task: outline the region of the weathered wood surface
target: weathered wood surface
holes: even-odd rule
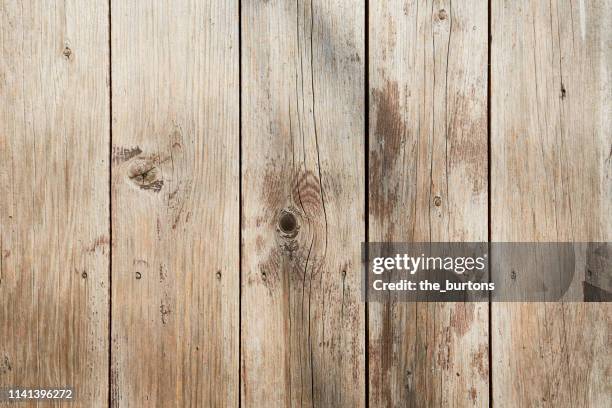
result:
[[[297,406],[346,407],[497,406],[612,407],[611,307],[607,304],[493,304],[490,317],[487,304],[370,304],[368,316],[361,298],[360,241],[372,241],[485,241],[489,232],[493,241],[612,241],[611,5],[609,0],[491,1],[490,7],[479,1],[371,0],[366,27],[366,0],[251,0],[237,1],[85,2],[24,2],[0,1],[0,387],[75,387],[79,402],[65,406]],[[598,279],[579,271],[576,290]],[[369,89],[365,89],[365,64],[369,67]]]
[[[68,1],[58,4],[48,1],[29,2],[1,1],[0,7],[0,388],[18,385],[26,387],[75,387],[80,406],[96,407],[105,406],[108,392],[109,215],[109,133],[108,4],[104,1],[80,2]]]
[[[365,239],[364,184],[364,3],[345,0],[331,2],[270,0],[242,2],[242,101],[243,205],[241,394],[243,407],[278,406],[361,407],[365,405],[365,352],[364,305],[360,299],[360,242]]]
[[[458,2],[385,0],[370,3],[369,33],[370,103],[369,217],[370,229],[369,240],[373,242],[487,241],[487,9],[478,1]],[[400,303],[391,299],[387,304],[371,303],[369,309],[369,327],[370,407],[485,406],[488,401],[488,305],[484,303],[446,304],[424,303]]]
[[[603,241],[612,239],[612,165],[610,159],[612,143],[611,127],[610,26],[611,9],[609,1],[531,1],[515,2],[494,0],[492,4],[491,85],[491,226],[493,241]],[[608,304],[492,304],[493,403],[497,406],[603,407],[612,405],[610,324],[612,310]]]
[[[113,104],[112,203],[113,258],[112,263],[112,375],[111,406],[238,406],[239,292],[239,46],[238,1],[198,2],[177,0],[157,2],[112,1],[112,100]]]

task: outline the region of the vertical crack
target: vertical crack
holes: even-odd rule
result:
[[[487,237],[489,252],[492,239],[492,224],[491,209],[492,205],[491,190],[491,179],[492,169],[491,160],[492,156],[491,143],[492,138],[491,131],[491,106],[492,84],[491,76],[492,70],[491,62],[492,60],[492,35],[491,31],[492,25],[492,0],[488,0],[487,9]],[[491,295],[489,293],[488,310],[488,372],[489,406],[493,407],[493,374],[492,351],[492,313],[493,311],[491,299]],[[492,282],[492,270],[489,266],[489,273],[488,280]],[[489,258],[489,265],[493,263]]]
[[[369,9],[369,0],[365,0],[364,43],[364,50],[365,54],[364,61],[364,154],[364,174],[365,178],[364,201],[364,218],[365,222],[364,231],[364,238],[366,245],[365,249],[367,252],[367,244],[369,241],[369,105]],[[367,298],[364,307],[364,324],[365,332],[364,336],[365,394],[365,407],[369,408],[369,384],[370,380],[369,363],[369,308]],[[368,286],[367,275],[366,273],[364,285]]]
[[[242,301],[242,293],[243,271],[242,263],[243,253],[242,247],[243,237],[242,231],[243,229],[243,179],[243,160],[242,143],[243,143],[242,114],[242,86],[243,82],[242,69],[242,1],[238,0],[238,101],[238,149],[239,163],[238,178],[239,198],[238,219],[239,223],[238,230],[238,273],[239,277],[238,292],[238,371],[238,406],[242,407],[242,377],[241,373],[242,361]]]
[[[453,24],[453,18],[452,1],[449,0],[449,30],[445,65],[446,63],[445,74],[445,149],[445,168],[446,190],[446,202],[450,203],[449,191],[448,156],[448,140],[449,136],[448,123],[448,80],[449,62],[450,48]],[[450,212],[450,207],[447,203],[445,207],[447,214],[446,220],[447,224],[446,229],[449,234]]]
[[[108,191],[109,197],[109,263],[108,275],[109,285],[108,291],[109,303],[109,308],[108,315],[109,317],[108,330],[108,407],[114,407],[113,392],[114,382],[112,366],[112,290],[113,235],[112,214],[112,163],[113,129],[113,124],[112,120],[113,116],[112,105],[112,0],[108,0],[108,66],[109,84],[108,83],[109,92],[109,169]]]

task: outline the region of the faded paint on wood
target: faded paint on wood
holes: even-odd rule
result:
[[[239,288],[239,146],[238,1],[196,2],[179,0],[148,3],[128,1],[112,1],[112,98],[113,106],[112,201],[113,256],[112,267],[112,381],[111,404],[115,406],[238,406]]]
[[[369,36],[371,122],[369,138],[370,241],[401,242],[487,241],[487,8],[478,2],[408,1],[385,0],[370,3]],[[369,309],[369,329],[370,405],[374,407],[483,406],[488,403],[488,305],[484,303],[402,303],[390,298],[387,304],[371,303]]]
[[[610,1],[540,1],[508,2],[492,1],[491,88],[492,92],[491,109],[491,183],[492,239],[496,241],[610,241],[612,237],[612,164],[609,157],[612,147],[611,117],[610,28]],[[612,405],[610,324],[612,310],[609,304],[492,304],[493,403],[500,406],[578,406],[600,407]]]
[[[364,306],[360,298],[360,243],[364,238],[364,4],[346,1],[272,1],[247,1],[242,4],[242,105],[243,169],[242,346],[241,350],[242,402],[245,407],[290,406],[361,407],[365,405]]]
[[[0,7],[0,158],[0,388],[17,385],[23,387],[74,387],[80,406],[100,407],[106,404],[108,392],[109,206],[109,133],[108,2],[29,2],[3,1]],[[55,406],[75,406],[71,402]]]

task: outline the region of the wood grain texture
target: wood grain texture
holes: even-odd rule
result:
[[[403,242],[487,241],[487,10],[481,2],[408,1],[386,0],[370,2],[369,36],[370,80],[370,153],[369,186],[370,242]],[[488,305],[484,303],[400,303],[390,298],[386,304],[371,303],[369,309],[370,407],[485,406],[488,402]]]
[[[612,89],[611,0],[494,0],[490,2],[437,0],[208,0],[20,2],[0,1],[0,387],[74,387],[78,402],[52,406],[82,407],[276,407],[281,406],[370,407],[612,407],[612,308],[609,303],[492,304],[480,303],[370,303],[367,317],[361,295],[360,243],[368,236],[371,242],[487,241],[489,231],[492,241],[612,241]],[[583,294],[606,283],[589,273],[588,257],[580,260],[572,290]],[[611,254],[601,252],[593,262],[603,268]],[[490,107],[490,144],[487,133],[488,101]],[[364,88],[367,59],[369,90]],[[488,57],[492,76],[488,94]]]
[[[243,407],[282,406],[363,407],[365,403],[364,306],[360,299],[360,243],[364,238],[364,4],[351,1],[247,1],[242,3],[243,215],[241,393]]]
[[[108,3],[103,1],[81,2],[71,0],[59,3],[48,1],[29,2],[3,1],[0,5],[0,388],[11,386],[34,387],[74,387],[79,406],[98,407],[106,405],[108,391],[109,193],[109,132]],[[72,402],[53,406],[75,406]]]
[[[112,1],[112,89],[113,93],[112,210],[113,247],[112,276],[112,406],[238,406],[239,288],[239,148],[238,1],[197,1],[179,0],[155,2]]]
[[[611,119],[610,29],[611,1],[524,1],[518,2],[494,0],[492,4],[491,93],[491,184],[492,240],[499,241],[608,241],[612,238],[612,164],[609,157],[612,147]],[[492,304],[493,403],[497,406],[603,407],[612,405],[610,333],[612,310],[608,304],[533,304]]]

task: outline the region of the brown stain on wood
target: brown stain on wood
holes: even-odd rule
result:
[[[455,344],[453,341],[453,336],[450,327],[443,328],[442,337],[442,341],[438,343],[438,351],[437,362],[439,367],[444,370],[450,370],[453,366],[453,361],[452,357],[455,352]]]
[[[476,353],[473,353],[471,363],[471,367],[480,375],[483,380],[487,380],[489,375],[489,363],[488,358],[489,348],[488,344],[481,344],[478,349]]]
[[[96,239],[92,245],[88,248],[88,252],[93,253],[99,250],[101,253],[106,254],[108,253],[108,249],[110,244],[110,240],[108,236],[104,235],[97,238]]]
[[[458,336],[462,337],[467,333],[471,326],[474,320],[474,313],[475,305],[472,303],[457,303],[454,308],[451,312],[450,322],[450,326],[454,329]]]
[[[473,387],[471,387],[469,391],[469,395],[470,399],[474,405],[476,404],[477,400],[477,395],[478,397],[477,390]]]
[[[389,302],[384,305],[384,314],[382,323],[381,342],[375,349],[381,351],[371,358],[371,362],[376,365],[380,365],[380,371],[382,374],[382,378],[374,377],[376,380],[376,385],[382,385],[382,387],[375,387],[376,390],[385,390],[384,393],[388,398],[391,394],[391,382],[389,381],[389,377],[393,363],[393,342],[393,325],[391,320],[392,306]]]
[[[400,95],[398,83],[394,81],[387,81],[383,90],[373,90],[374,103],[377,109],[376,120],[375,135],[379,138],[387,157],[392,158],[396,158],[399,153],[402,141],[406,131],[406,126],[401,112],[400,103]]]
[[[472,191],[474,195],[480,194],[487,191],[487,173],[486,169],[488,160],[487,153],[487,140],[485,136],[487,132],[487,119],[483,112],[483,108],[475,104],[478,92],[474,87],[465,92],[457,94],[453,100],[453,110],[450,117],[448,127],[449,164],[451,171],[455,168],[464,168],[468,177],[472,182]]]
[[[126,147],[114,146],[112,149],[111,163],[115,164],[119,164],[129,160],[141,154],[142,150],[138,146],[132,147]]]
[[[285,187],[286,183],[280,178],[274,168],[269,166],[263,172],[263,191],[261,192],[260,199],[267,209],[272,213],[276,211],[283,206],[287,197],[283,197],[285,194]]]
[[[395,177],[390,177],[401,153],[403,138],[408,131],[401,112],[400,101],[400,95],[398,83],[393,81],[387,81],[385,87],[381,90],[373,90],[373,101],[376,108],[376,124],[374,132],[375,138],[372,143],[373,149],[370,156],[370,198],[371,214],[381,219],[387,219],[391,217],[398,201],[399,193],[399,180]]]

